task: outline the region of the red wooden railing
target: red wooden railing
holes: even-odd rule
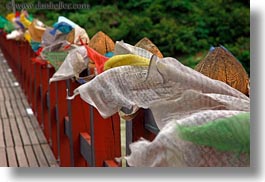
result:
[[[0,40],[0,46],[5,58],[10,66],[24,93],[41,127],[60,166],[65,167],[71,166],[75,167],[96,166],[100,166],[115,167],[120,166],[115,162],[115,158],[121,156],[120,118],[118,114],[106,119],[102,118],[96,109],[86,103],[78,96],[73,100],[66,100],[67,93],[66,88],[71,95],[74,89],[78,87],[79,83],[72,80],[61,81],[49,84],[48,80],[55,72],[54,68],[45,61],[38,58],[27,42],[11,40],[7,40],[4,33],[1,31]],[[152,140],[158,132],[149,110],[141,110],[135,119],[131,121],[126,121],[126,150],[128,155],[130,152],[128,146],[131,142],[135,141],[142,137]]]

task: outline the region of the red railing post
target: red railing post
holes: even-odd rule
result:
[[[74,166],[79,167],[84,167],[88,166],[87,162],[82,156],[80,150],[80,141],[79,137],[81,132],[89,132],[90,130],[90,125],[89,123],[90,119],[90,115],[89,108],[86,102],[84,102],[79,96],[74,99],[69,101],[71,105],[70,110],[71,114],[69,114],[69,122],[71,122],[72,129],[71,138],[72,136],[74,159]],[[71,82],[69,92],[70,95],[72,95],[74,89],[78,87],[80,85],[79,84],[75,82]]]
[[[60,158],[60,165],[66,167],[70,167],[71,163],[70,156],[70,144],[68,139],[64,132],[64,125],[65,117],[68,116],[67,102],[66,97],[67,95],[66,88],[67,90],[66,81],[59,81],[55,83],[56,85],[56,114],[57,130],[57,134],[58,144],[57,142],[59,156]]]

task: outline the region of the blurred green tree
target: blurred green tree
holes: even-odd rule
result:
[[[47,10],[43,9],[29,9],[28,11],[36,17],[40,19],[50,26],[57,21],[58,16],[62,15],[67,17],[86,29],[90,37],[100,30],[106,33],[114,40],[123,40],[131,44],[134,44],[145,36],[154,42],[165,56],[177,57],[181,61],[188,63],[191,67],[199,61],[194,55],[207,52],[210,46],[224,45],[229,50],[238,58],[249,73],[250,57],[250,6],[249,1],[243,0],[174,0],[170,1],[166,0],[126,0],[122,1],[112,0],[64,0],[63,3],[85,3],[90,4],[90,9],[72,9],[68,10],[62,9]],[[24,0],[14,0],[18,3],[49,3],[50,1],[46,0],[42,1],[36,0],[22,1]],[[5,7],[7,0],[0,1],[0,9],[3,15],[9,12]],[[52,3],[60,2],[62,0],[56,0]]]

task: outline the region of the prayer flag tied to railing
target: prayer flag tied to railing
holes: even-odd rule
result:
[[[64,80],[71,78],[77,75],[79,75],[83,69],[87,68],[88,60],[89,59],[85,59],[87,56],[87,51],[85,47],[86,46],[79,46],[69,51],[69,52],[65,59],[61,65],[53,76],[50,80],[50,82]]]
[[[131,155],[126,158],[130,166],[213,166],[217,165],[221,166],[245,166],[249,165],[249,156],[246,154],[238,155],[238,152],[230,151],[218,151],[218,147],[214,146],[210,149],[206,146],[181,139],[177,134],[177,126],[185,123],[187,125],[200,125],[209,122],[213,122],[217,119],[230,117],[242,113],[246,113],[250,112],[250,102],[249,98],[237,90],[220,81],[211,79],[194,70],[183,65],[174,58],[166,58],[160,59],[153,56],[149,67],[129,66],[116,67],[106,71],[99,75],[89,82],[79,87],[74,91],[74,95],[80,95],[83,100],[97,108],[102,117],[108,117],[119,111],[122,107],[131,108],[135,106],[143,108],[150,108],[154,116],[156,123],[161,131],[153,142],[142,140],[131,144]],[[242,122],[239,116],[240,124],[231,126],[235,131],[242,132],[239,130],[248,128],[247,122]],[[206,159],[207,150],[210,150],[213,156],[211,160]],[[220,156],[226,157],[225,163]],[[218,161],[215,164],[212,160]]]
[[[54,70],[58,70],[61,65],[64,61],[66,57],[67,56],[69,51],[74,48],[69,42],[65,41],[58,41],[60,42],[55,42],[54,44],[44,47],[41,51],[40,55],[44,60],[48,60],[51,65],[56,69]]]
[[[56,69],[54,70],[58,70],[58,68],[59,68],[66,57],[68,53],[69,52],[65,52],[61,51],[62,52],[49,52],[45,53],[46,55],[44,56],[48,59],[45,60],[49,60],[50,64],[52,64],[52,66]]]

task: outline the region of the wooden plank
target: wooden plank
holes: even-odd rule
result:
[[[7,86],[13,86],[13,82],[17,81],[16,80],[16,79],[13,74],[12,72],[8,72],[8,69],[11,69],[9,67],[5,67],[5,68],[2,73],[3,73],[3,75],[5,79],[4,79],[6,87]]]
[[[16,87],[16,88],[18,92],[18,96],[22,99],[26,99],[26,94],[25,96],[23,89],[22,91],[21,87]]]
[[[31,141],[31,144],[39,144],[37,137],[35,133],[35,131],[28,117],[23,117],[24,123],[26,128]]]
[[[33,115],[27,117],[30,119],[30,120],[33,128],[36,129],[40,128],[37,118]]]
[[[15,81],[17,81],[17,80],[14,74],[13,73],[12,71],[11,73],[7,71],[5,72],[8,79],[11,83]],[[7,70],[10,68],[7,66],[6,69]]]
[[[9,96],[8,92],[6,88],[7,87],[2,87],[2,88],[4,95],[5,100],[9,100],[10,99]]]
[[[17,105],[20,112],[21,116],[27,116],[27,114],[25,106],[24,107],[23,102],[21,99],[20,102],[17,102]],[[25,98],[22,99],[27,100]]]
[[[26,152],[26,156],[28,161],[29,167],[39,167],[36,157],[32,148],[32,146],[24,146],[25,152]]]
[[[47,144],[41,144],[42,149],[44,152],[46,158],[50,167],[59,167],[59,166],[53,154],[49,145]]]
[[[44,155],[42,150],[40,146],[41,145],[33,145],[33,148],[36,155],[37,159],[38,162],[40,167],[49,167],[49,166]]]
[[[0,120],[0,148],[5,147],[4,134],[3,127],[3,123],[1,117]]]
[[[23,146],[16,146],[15,149],[18,162],[19,167],[28,167],[28,164],[26,156],[24,150]]]
[[[18,88],[21,88],[18,86],[10,85],[12,86],[8,87],[8,90],[10,94],[10,99],[12,100],[16,100],[17,101],[18,100],[19,102],[20,96],[19,95]]]
[[[5,80],[6,79],[0,79],[2,80],[1,85],[2,88],[6,88],[7,86]]]
[[[2,88],[6,88],[8,86],[6,82],[5,76],[2,77],[4,78],[0,80],[2,80],[1,85]],[[2,76],[2,75],[1,74],[1,76]]]
[[[20,86],[15,86],[13,82],[18,82],[13,74],[13,73],[6,71],[11,68],[9,68],[8,64],[0,64],[0,77],[3,79],[0,79],[0,166],[21,167],[58,167],[57,162],[51,150],[35,116],[29,116],[26,111],[27,108],[30,108],[29,104]]]
[[[26,99],[22,99],[22,102],[25,108],[31,108],[29,104]]]
[[[8,161],[8,166],[11,167],[18,167],[18,164],[16,158],[15,151],[13,147],[7,147],[6,149]]]
[[[5,103],[4,101],[0,101],[0,117],[3,118],[7,118],[7,114],[6,110]]]
[[[20,116],[20,113],[16,103],[19,102],[20,102],[20,100],[16,100],[12,99],[14,100],[10,100],[12,109],[13,109],[13,112],[14,116]]]
[[[7,158],[5,148],[0,148],[0,167],[7,167],[8,166],[7,163]]]
[[[4,134],[7,148],[8,147],[13,147],[14,145],[12,135],[10,128],[9,121],[8,119],[3,119],[3,124]]]
[[[15,118],[11,118],[9,119],[10,123],[10,127],[12,132],[11,132],[13,136],[14,144],[16,146],[22,146],[22,142],[18,128],[16,122]]]
[[[20,86],[14,86],[14,85],[12,82],[11,84],[8,88],[7,86],[7,92],[8,90],[10,100],[16,100],[20,98],[18,97],[17,97],[14,91],[14,90],[18,88]]]
[[[17,82],[17,80],[10,80],[9,83],[10,84],[6,87],[9,87],[7,88],[9,92],[10,92],[12,97],[10,98],[13,99],[20,99],[25,97],[25,95],[24,95],[22,90],[20,86],[22,85],[16,86],[15,87],[14,82]]]
[[[35,116],[29,116],[29,118],[34,129],[37,136],[38,140],[40,144],[47,143],[47,141],[44,134],[42,129],[41,129],[37,120]]]
[[[0,79],[0,88],[2,89],[4,87],[2,81],[3,83],[3,79]],[[2,92],[3,97],[4,97],[4,93]],[[0,71],[1,73],[1,69]]]
[[[23,144],[24,145],[30,145],[31,143],[29,136],[26,129],[22,118],[21,117],[17,117],[16,119],[18,127],[20,134]]]
[[[2,66],[2,70],[1,71],[3,72],[1,72],[4,79],[3,79],[6,83],[8,79],[9,80],[10,79],[8,75],[10,74],[12,77],[13,73],[12,72],[8,72],[8,68],[9,69],[11,68],[7,65],[9,64],[3,64]]]
[[[47,141],[44,134],[42,129],[40,127],[37,129],[35,129],[35,132],[37,136],[38,140],[40,144],[46,144],[47,142]]]
[[[11,107],[10,100],[6,100],[5,103],[6,108],[8,115],[9,118],[13,118],[14,116],[14,115],[13,111]]]
[[[23,87],[16,87],[16,89],[18,92],[19,93],[23,93],[23,97],[24,95],[22,88]]]
[[[4,95],[2,90],[1,87],[0,87],[0,102],[4,100]],[[0,85],[0,86],[2,86]],[[1,80],[1,79],[0,79]],[[1,84],[1,83],[0,84]]]
[[[3,82],[4,79],[0,79],[0,87],[3,88],[4,87]],[[2,64],[0,64],[1,66],[0,67],[0,73],[2,73],[2,69],[1,68],[2,68]],[[2,75],[1,76],[2,78]]]

